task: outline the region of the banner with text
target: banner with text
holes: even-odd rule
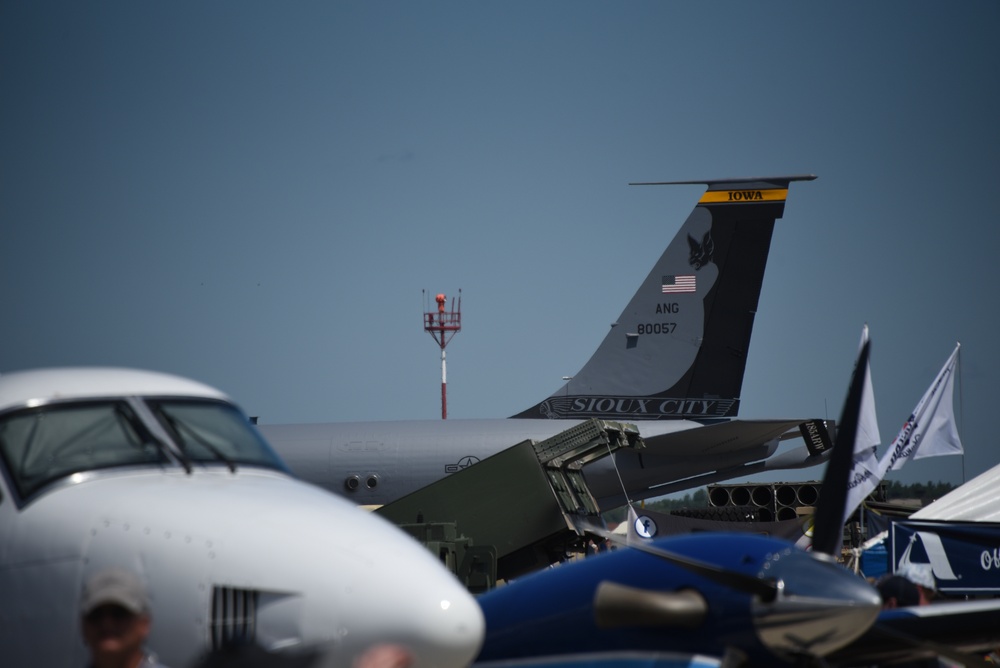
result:
[[[1000,594],[1000,523],[980,522],[951,522],[920,520],[905,520],[892,523],[890,533],[890,570],[899,572],[907,563],[930,564],[938,590],[948,595]]]

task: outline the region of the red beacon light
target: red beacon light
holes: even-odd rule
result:
[[[425,293],[424,329],[435,339],[441,350],[441,383],[442,419],[447,419],[446,382],[446,357],[445,350],[446,346],[451,339],[461,328],[461,289],[459,293],[457,308],[453,297],[451,305],[451,311],[447,310],[447,297],[441,292],[434,297],[438,307],[436,312],[428,309]]]

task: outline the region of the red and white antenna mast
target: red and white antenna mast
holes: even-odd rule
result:
[[[460,288],[457,307],[453,296],[450,311],[446,310],[446,298],[444,294],[437,294],[435,298],[437,305],[437,311],[424,310],[424,329],[433,337],[440,347],[441,351],[441,397],[442,419],[447,419],[446,368],[446,346],[451,339],[461,328],[461,290]],[[428,306],[426,299],[426,291],[424,291],[425,297],[425,310]]]

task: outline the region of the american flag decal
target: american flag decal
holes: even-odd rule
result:
[[[696,292],[696,275],[677,275],[675,276],[663,276],[662,281],[662,293],[687,293]]]

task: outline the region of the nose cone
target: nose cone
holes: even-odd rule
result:
[[[322,665],[328,668],[464,668],[472,663],[482,645],[485,629],[483,613],[473,597],[423,546],[407,536],[402,536],[403,540],[390,553],[371,554],[367,581],[355,581],[350,585],[349,599],[354,602],[345,617],[343,611],[330,610],[330,616],[341,618],[336,633],[337,641],[328,653]]]
[[[407,596],[396,599],[398,609],[392,616],[400,630],[395,643],[409,651],[413,659],[411,666],[415,668],[443,668],[464,667],[470,665],[480,650],[485,630],[485,623],[481,609],[468,592],[451,578],[451,582],[428,582],[418,583],[411,581]],[[420,595],[412,595],[415,589],[421,589]]]
[[[397,599],[398,608],[379,620],[379,631],[373,634],[360,619],[349,623],[341,631],[344,635],[337,641],[328,645],[318,666],[325,668],[465,668],[471,664],[478,653],[482,642],[484,624],[481,612],[474,602],[462,596],[440,599],[431,605],[421,606]]]
[[[300,511],[299,517],[337,513],[325,533],[300,540],[296,553],[311,556],[297,561],[297,577],[314,584],[306,589],[302,623],[304,645],[319,644],[327,648],[322,665],[328,668],[404,668],[464,668],[472,662],[480,649],[485,629],[484,615],[473,597],[429,550],[386,520],[327,495],[323,503],[312,502]]]
[[[760,641],[774,653],[785,656],[824,656],[848,644],[863,634],[877,618],[881,605],[878,593],[859,577],[820,555],[790,549],[778,554],[771,555],[760,575],[778,580],[780,590],[776,599],[768,603],[756,603],[753,610],[754,624]]]
[[[225,496],[215,494],[212,503],[200,503],[202,516],[212,515],[216,534],[209,578],[215,586],[254,590],[256,597],[254,631],[255,641],[268,651],[319,652],[323,668],[364,668],[378,664],[379,668],[466,668],[477,655],[484,636],[484,617],[474,598],[429,550],[391,523],[317,488],[279,476],[242,473],[243,482],[232,481]]]
[[[395,571],[384,571],[379,581],[353,585],[354,600],[366,600],[370,605],[357,607],[345,622],[341,631],[343,642],[342,650],[329,666],[349,666],[364,668],[365,659],[378,657],[377,667],[383,668],[386,660],[394,668],[405,666],[412,668],[466,668],[479,652],[486,626],[481,609],[469,592],[421,545],[406,536],[416,550],[411,553],[403,551],[391,555]],[[411,661],[403,663],[392,660],[393,654],[381,651],[387,647],[405,650]],[[402,558],[408,563],[402,569],[396,558]]]
[[[418,665],[427,666],[450,666],[455,665],[466,666],[472,663],[481,648],[485,631],[485,620],[481,609],[475,600],[463,587],[459,588],[441,597],[433,611],[425,617],[424,626],[416,643],[418,650]]]

